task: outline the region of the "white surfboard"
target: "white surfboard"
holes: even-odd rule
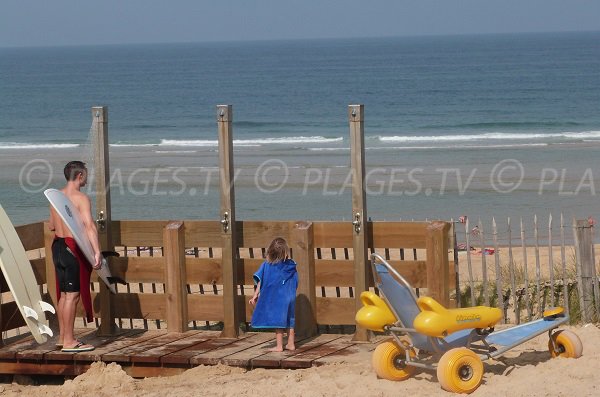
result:
[[[15,301],[27,325],[36,341],[41,344],[47,341],[46,335],[53,337],[53,332],[48,326],[48,321],[45,315],[45,311],[55,313],[54,308],[48,303],[43,301],[40,292],[32,267],[22,243],[13,225],[0,204],[0,266],[5,279],[13,295]]]
[[[78,211],[66,195],[58,189],[47,189],[44,193],[46,197],[56,211],[63,222],[70,230],[78,246],[91,264],[95,263],[94,253]],[[116,289],[114,285],[114,279],[111,274],[107,261],[103,257],[101,268],[96,271],[98,275],[107,286],[112,293],[116,294]]]

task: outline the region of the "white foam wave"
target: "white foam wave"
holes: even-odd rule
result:
[[[161,154],[187,154],[196,153],[196,151],[192,150],[171,150],[173,151],[165,150],[155,150],[154,153]]]
[[[0,142],[0,149],[60,149],[75,148],[81,146],[78,144],[55,144],[47,143],[31,144],[27,143],[7,142]]]
[[[539,140],[570,139],[580,140],[589,139],[600,139],[600,131],[586,131],[582,132],[571,132],[549,133],[507,133],[495,132],[467,135],[462,134],[454,135],[440,135],[418,136],[378,136],[377,139],[382,142],[403,142],[407,143],[412,142],[460,142],[490,140]]]
[[[529,147],[533,147],[548,146],[548,143],[516,143],[514,144],[473,144],[455,145],[433,146],[394,146],[372,147],[367,147],[366,150],[426,150],[449,149],[492,149]]]
[[[125,143],[116,143],[112,144],[109,144],[110,147],[151,147],[160,146],[157,144],[143,144]]]
[[[345,147],[333,148],[329,147],[331,148],[308,148],[309,151],[347,151],[351,149],[347,147]]]
[[[308,137],[302,136],[296,137],[266,138],[246,139],[234,140],[233,142],[234,146],[254,146],[274,144],[291,144],[314,143],[331,143],[344,141],[342,137],[328,138],[321,136],[310,136]],[[174,140],[162,139],[159,145],[162,146],[188,146],[213,147],[218,145],[218,140]]]

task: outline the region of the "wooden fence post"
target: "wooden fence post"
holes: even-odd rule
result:
[[[351,161],[352,183],[352,202],[353,246],[355,281],[355,294],[356,310],[359,310],[362,306],[360,299],[360,294],[369,289],[367,272],[368,266],[368,223],[366,195],[365,166],[364,133],[364,105],[349,105],[348,110],[350,129]],[[353,339],[357,341],[368,341],[370,338],[370,334],[367,329],[362,328],[357,325],[355,334]]]
[[[52,245],[54,238],[54,233],[49,228],[49,224],[46,220],[43,224],[44,241],[45,259],[46,282],[48,293],[51,299],[53,306],[57,309],[58,301],[56,283],[56,275],[52,252]],[[49,316],[49,324],[52,329],[58,329],[59,325],[57,315]]]
[[[427,227],[426,248],[427,288],[428,288],[428,294],[444,306],[448,308],[450,301],[448,248],[448,234],[450,227],[449,223],[441,221],[434,221]]]
[[[95,193],[96,197],[96,218],[100,248],[102,251],[110,251],[114,250],[111,227],[110,173],[108,137],[108,109],[105,105],[101,107],[92,107],[93,128],[94,164],[94,178],[96,185]],[[114,311],[113,311],[111,294],[107,286],[102,282],[100,282],[100,315],[101,321],[99,334],[106,335],[113,334],[115,330],[114,323]],[[108,264],[111,265],[112,259],[108,257]]]
[[[296,323],[295,332],[300,337],[311,337],[318,333],[316,317],[315,264],[313,234],[313,227],[312,222],[299,221],[295,223],[291,233],[291,242],[293,257],[297,264],[299,282],[296,303]]]
[[[51,298],[53,305],[56,307],[58,303],[57,295],[56,282],[56,275],[55,268],[52,255],[52,245],[54,238],[54,234],[49,228],[49,223],[44,221],[43,227],[44,239],[45,259],[46,281],[48,292]]]
[[[217,112],[218,136],[219,148],[220,186],[220,209],[222,229],[221,233],[222,245],[222,262],[224,325],[221,337],[237,338],[239,334],[239,327],[241,316],[239,312],[240,308],[237,299],[237,268],[238,258],[237,251],[234,182],[233,144],[232,122],[233,118],[232,105],[217,105]]]
[[[167,332],[185,332],[188,328],[188,312],[186,283],[185,246],[184,222],[171,222],[165,226],[163,233],[165,265],[166,297],[166,310]]]
[[[573,220],[575,244],[578,288],[580,303],[582,314],[582,320],[587,323],[596,320],[594,301],[594,283],[598,281],[594,277],[595,272],[592,245],[592,227],[587,220]]]

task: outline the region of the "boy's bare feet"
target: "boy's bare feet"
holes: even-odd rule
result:
[[[269,350],[269,351],[274,352],[283,352],[283,348],[281,347],[275,347],[270,349]]]

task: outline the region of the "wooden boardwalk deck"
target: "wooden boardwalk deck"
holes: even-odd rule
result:
[[[356,343],[352,342],[352,335],[332,334],[322,334],[312,338],[297,340],[296,351],[277,353],[267,351],[275,342],[275,333],[245,333],[237,339],[219,338],[219,331],[207,331],[191,330],[184,333],[169,333],[163,331],[136,329],[123,331],[117,336],[98,336],[95,330],[81,329],[76,332],[79,339],[97,347],[92,352],[64,353],[51,341],[39,346],[30,336],[0,348],[0,374],[53,375],[76,376],[86,371],[92,363],[97,361],[118,363],[131,377],[144,377],[173,375],[199,365],[213,365],[220,364],[248,368],[305,368],[321,365],[328,362],[343,361],[345,356],[356,354],[361,351],[374,349],[374,344]]]

